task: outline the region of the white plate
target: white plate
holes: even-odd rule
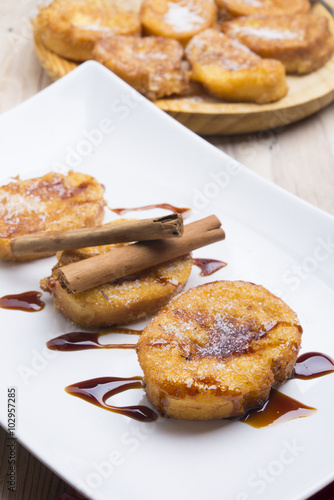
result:
[[[283,297],[298,314],[304,329],[302,352],[314,350],[333,355],[333,312],[334,294],[333,237],[334,219],[255,175],[183,127],[133,91],[128,86],[97,63],[89,62],[28,101],[0,117],[0,177],[40,175],[51,170],[65,171],[70,167],[93,175],[106,186],[106,197],[110,207],[138,206],[163,202],[194,208],[192,220],[214,213],[220,218],[227,235],[225,241],[195,252],[197,256],[218,258],[228,262],[228,266],[211,277],[201,279],[197,267],[193,270],[188,286],[218,279],[241,279],[259,283]],[[184,422],[160,418],[155,424],[145,424],[105,411],[67,394],[63,387],[78,381],[103,376],[132,376],[141,374],[134,351],[111,350],[56,353],[45,348],[45,341],[74,329],[52,306],[52,300],[44,293],[47,306],[42,312],[31,314],[1,309],[0,360],[1,399],[0,422],[7,428],[6,388],[14,386],[17,390],[17,438],[30,450],[63,478],[92,499],[141,500],[180,498],[220,500],[303,500],[334,478],[333,398],[333,375],[309,381],[293,380],[284,385],[283,392],[318,409],[316,415],[257,430],[239,422]],[[48,275],[55,258],[17,265],[1,264],[0,296],[39,288],[39,279]],[[146,397],[139,390],[126,393],[118,399],[134,405]],[[163,213],[157,210],[138,214],[145,217]]]

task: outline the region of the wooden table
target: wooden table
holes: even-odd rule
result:
[[[212,137],[206,138],[213,144],[241,162],[249,168],[313,204],[334,215],[334,103],[321,112],[296,124],[287,127],[279,131],[270,131],[241,136],[227,137]],[[34,51],[29,19],[37,13],[37,0],[17,0],[13,2],[6,0],[0,0],[0,114],[33,95],[51,83],[40,66]],[[6,432],[0,428],[0,450],[5,450],[0,452],[0,499],[5,500],[54,500],[70,487],[66,484],[22,447],[18,444],[17,480],[17,493],[8,492],[6,483],[7,463],[7,451],[5,446]]]

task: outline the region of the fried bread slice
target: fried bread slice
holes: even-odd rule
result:
[[[102,40],[97,43],[93,53],[94,58],[112,71],[149,99],[154,100],[161,97],[184,92],[189,87],[189,80],[185,66],[182,60],[184,52],[183,47],[178,41],[161,37],[148,36],[142,38],[132,37],[114,36]]]
[[[218,6],[222,8],[222,10],[232,17],[261,15],[265,16],[289,14],[291,15],[301,13],[309,13],[311,6],[309,0],[216,0]]]
[[[208,420],[241,416],[248,409],[261,405],[268,396],[272,386],[283,383],[292,374],[300,346],[302,329],[294,312],[280,299],[261,286],[245,282],[217,281],[193,288],[181,294],[160,311],[147,326],[139,339],[137,349],[139,362],[144,373],[145,389],[150,400],[163,415],[179,419],[194,420]]]
[[[285,76],[285,69],[282,63],[273,59],[262,59],[238,41],[231,39],[222,33],[212,29],[208,29],[193,37],[185,49],[186,56],[192,67],[191,79],[201,83],[211,95],[227,101],[264,103],[273,102],[285,96],[288,89]]]
[[[105,0],[72,0],[68,1],[60,0],[54,0],[50,5],[40,8],[38,15],[33,21],[33,25],[41,34],[42,41],[48,49],[65,58],[79,62],[92,59],[92,51],[96,42],[107,35],[140,35],[141,29],[139,13],[121,8],[118,4]]]
[[[334,39],[329,29],[329,25],[327,17],[311,14],[298,14],[294,15],[266,16],[249,17],[236,19],[222,24],[222,29],[225,34],[237,40],[262,57],[277,59],[283,63],[287,73],[305,74],[316,70],[325,64],[333,54],[334,48]]]
[[[141,10],[141,21],[146,34],[173,38],[185,44],[189,41],[191,37],[200,32],[215,25],[217,18],[217,8],[214,0],[144,0]]]
[[[72,251],[61,252],[57,255],[58,261],[52,272],[51,276],[41,281],[41,288],[53,294],[55,307],[66,317],[78,325],[86,327],[101,327],[105,326],[127,324],[154,314],[173,297],[182,290],[186,283],[190,274],[192,266],[192,258],[190,254],[115,281],[98,286],[86,291],[74,294],[68,294],[60,285],[57,279],[57,271],[59,267],[96,255],[107,252],[117,245],[103,245],[105,246],[94,247]]]
[[[55,173],[49,173],[41,177],[27,180],[19,180],[0,187],[0,259],[7,260],[30,260],[46,256],[51,254],[33,254],[22,257],[17,257],[12,254],[10,246],[10,240],[15,237],[38,232],[51,232],[86,227],[90,227],[101,224],[104,216],[104,188],[93,177],[80,173],[71,171],[66,175]]]

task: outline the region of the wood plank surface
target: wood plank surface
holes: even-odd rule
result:
[[[334,214],[334,103],[320,112],[295,124],[283,127],[279,130],[272,130],[245,135],[220,137],[208,136],[207,140],[254,171],[329,213]],[[4,112],[28,98],[51,83],[41,68],[33,47],[33,37],[29,20],[37,11],[37,0],[0,1],[0,113]],[[21,446],[17,443],[17,492],[8,492],[6,480],[8,453],[6,446],[6,432],[0,428],[0,500],[54,500],[69,487],[65,483]]]

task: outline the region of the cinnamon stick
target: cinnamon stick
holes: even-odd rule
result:
[[[56,252],[62,250],[69,250],[108,244],[138,241],[143,241],[164,238],[171,238],[183,235],[183,220],[181,214],[173,214],[158,218],[133,220],[116,223],[108,224],[102,226],[49,233],[37,233],[15,238],[11,240],[11,247],[12,253],[16,256],[21,256],[29,254]]]
[[[218,218],[214,215],[186,225],[182,237],[174,240],[158,240],[151,242],[141,242],[123,247],[113,248],[109,252],[67,265],[58,270],[58,278],[61,286],[66,289],[68,293],[76,293],[84,291],[93,287],[140,271],[184,255],[196,249],[224,239],[225,235]]]

